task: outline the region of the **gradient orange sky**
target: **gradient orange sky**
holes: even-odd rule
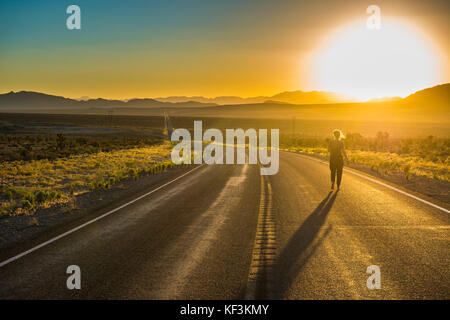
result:
[[[382,17],[387,16],[406,21],[420,31],[437,53],[440,72],[435,84],[450,82],[449,53],[450,47],[449,40],[449,1],[359,1],[267,1],[263,0],[179,1],[84,1],[47,1],[28,3],[3,0],[0,5],[0,93],[24,90],[36,91],[76,98],[83,96],[111,98],[156,97],[178,95],[211,97],[225,95],[251,96],[272,95],[282,91],[320,89],[311,74],[310,59],[316,55],[325,40],[339,27],[355,20],[365,19],[367,5],[376,4],[381,8]],[[82,30],[66,30],[66,7],[71,4],[79,4],[82,14]]]

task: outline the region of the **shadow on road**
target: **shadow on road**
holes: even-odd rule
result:
[[[288,243],[279,256],[275,264],[273,280],[275,278],[275,288],[273,288],[275,299],[282,299],[304,266],[327,235],[331,229],[330,225],[321,237],[317,239],[320,230],[324,224],[327,216],[334,202],[338,192],[333,193],[331,190],[326,197],[321,202],[307,218],[291,238]]]

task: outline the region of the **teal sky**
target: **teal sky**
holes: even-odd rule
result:
[[[310,90],[316,88],[307,73],[307,58],[328,34],[346,22],[367,17],[365,10],[373,1],[275,1],[261,0],[181,1],[93,1],[17,1],[1,0],[0,5],[0,92],[27,90],[39,91],[73,97],[82,96],[120,98],[165,96],[170,95],[238,95],[245,96],[274,94],[280,91],[301,89]],[[403,18],[418,25],[438,45],[445,62],[445,76],[441,81],[448,81],[448,57],[449,1],[377,1],[384,14]],[[66,9],[71,3],[81,7],[81,30],[67,30],[66,25]]]

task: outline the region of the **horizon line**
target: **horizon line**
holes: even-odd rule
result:
[[[220,98],[233,98],[246,99],[267,98],[271,98],[276,95],[284,93],[291,93],[295,92],[310,93],[317,92],[340,95],[344,99],[348,99],[348,102],[367,102],[372,100],[387,99],[392,99],[399,98],[403,99],[417,92],[442,85],[450,84],[450,82],[443,82],[411,92],[411,93],[405,96],[379,96],[366,99],[362,99],[337,92],[324,90],[312,90],[306,91],[299,89],[290,91],[288,90],[279,92],[272,95],[261,95],[249,96],[229,95],[209,96],[197,95],[173,95],[153,97],[142,97],[120,98],[111,98],[83,96],[77,96],[79,97],[60,95],[62,94],[25,89],[17,91],[10,90],[0,94],[1,95],[11,93],[30,92],[61,97],[74,100],[81,101],[97,100],[97,99],[122,101],[126,102],[130,100],[139,99],[152,99],[154,100],[172,98],[200,98],[212,100]],[[194,101],[199,102],[194,100],[188,100],[184,102]],[[87,99],[80,99],[85,98]]]

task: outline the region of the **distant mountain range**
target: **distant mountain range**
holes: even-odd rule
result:
[[[331,92],[321,91],[311,91],[307,92],[301,91],[287,91],[271,96],[261,96],[245,98],[234,96],[221,96],[213,98],[207,98],[200,96],[175,96],[154,98],[156,100],[164,102],[179,103],[189,101],[195,101],[205,103],[211,103],[221,105],[249,104],[262,103],[269,101],[274,101],[295,104],[319,104],[332,103],[355,102],[355,99]]]
[[[313,91],[309,92],[299,91],[284,92],[271,96],[264,96],[248,98],[244,98],[232,96],[225,96],[213,98],[175,96],[171,97],[150,99],[150,98],[122,100],[101,99],[103,98],[92,99],[88,97],[83,97],[79,99],[75,99],[35,92],[24,91],[0,94],[0,110],[29,109],[80,108],[118,108],[123,109],[132,108],[137,109],[190,107],[188,108],[206,107],[222,105],[273,104],[291,104],[300,105],[327,104],[355,102],[355,100],[335,93],[320,91]],[[381,99],[373,99],[368,103],[387,102],[396,102],[420,106],[426,105],[435,108],[445,109],[449,107],[450,103],[450,83],[448,83],[418,91],[403,99],[398,97]]]
[[[188,101],[181,103],[177,103],[163,102],[148,98],[140,99],[131,99],[127,101],[105,99],[99,98],[95,99],[79,100],[41,93],[26,91],[21,91],[19,92],[11,92],[4,94],[0,94],[0,107],[15,108],[58,108],[71,107],[94,108],[106,107],[111,108],[119,108],[126,107],[137,108],[160,107],[193,107],[212,106],[217,105],[212,103],[205,103],[193,101]]]
[[[134,108],[169,107],[199,107],[223,105],[232,105],[262,103],[270,101],[271,102],[298,104],[310,104],[331,103],[350,102],[354,100],[331,92],[313,91],[309,92],[297,91],[279,93],[273,96],[263,96],[247,98],[243,98],[235,96],[224,96],[212,98],[207,98],[199,96],[190,97],[180,96],[153,99],[149,98],[122,100],[113,100],[100,98],[94,99],[84,96],[78,99],[74,99],[41,93],[28,91],[22,91],[18,92],[11,92],[4,94],[0,94],[0,107],[17,108],[58,108],[71,107],[94,108],[110,107],[111,108]]]

